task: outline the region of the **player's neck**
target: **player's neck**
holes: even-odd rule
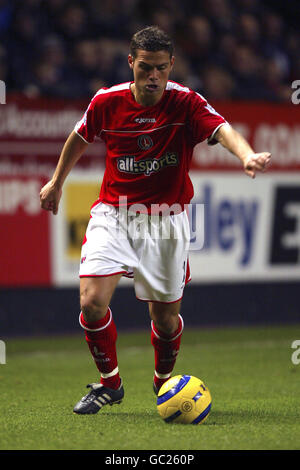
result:
[[[162,98],[163,92],[159,95],[153,96],[148,96],[143,93],[144,92],[139,91],[135,85],[134,81],[130,87],[132,93],[135,100],[139,105],[147,107],[153,106],[157,104],[160,100]]]

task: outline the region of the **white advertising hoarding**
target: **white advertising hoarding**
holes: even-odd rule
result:
[[[205,207],[205,215],[204,246],[198,251],[194,250],[191,243],[190,260],[192,277],[195,281],[206,282],[285,280],[300,279],[300,186],[299,173],[271,173],[260,174],[253,180],[239,172],[233,173],[221,172],[219,173],[193,173],[193,179],[195,194],[193,200],[194,204],[202,203]]]
[[[299,173],[287,173],[271,172],[258,175],[253,181],[242,172],[191,172],[195,193],[190,207],[191,227],[191,243],[189,256],[192,280],[197,283],[203,283],[249,281],[293,280],[300,279],[300,184]],[[89,208],[97,198],[103,174],[78,171],[74,170],[66,182],[58,216],[52,216],[52,241],[51,245],[52,255],[52,275],[54,286],[70,286],[78,284],[78,274],[81,244],[89,218]],[[203,211],[193,211],[198,206],[204,207],[204,218],[199,216]],[[127,284],[133,282],[122,278],[122,283]]]

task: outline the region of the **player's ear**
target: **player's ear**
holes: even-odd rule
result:
[[[133,65],[134,61],[133,57],[130,53],[128,56],[128,63],[130,68],[133,69]]]
[[[171,70],[172,70],[175,60],[175,56],[172,56],[170,60],[171,66]]]

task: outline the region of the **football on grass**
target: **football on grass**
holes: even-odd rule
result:
[[[169,423],[169,422],[189,424],[196,424],[203,423],[210,413],[212,400],[210,392],[203,382],[199,378],[189,375],[177,375],[167,380],[162,386],[159,391],[157,399],[157,406],[158,412],[165,422]]]

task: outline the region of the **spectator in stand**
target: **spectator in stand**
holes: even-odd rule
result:
[[[234,98],[234,93],[236,85],[231,75],[225,70],[217,66],[211,65],[204,70],[201,91],[204,93],[208,100],[214,100],[223,101]]]

